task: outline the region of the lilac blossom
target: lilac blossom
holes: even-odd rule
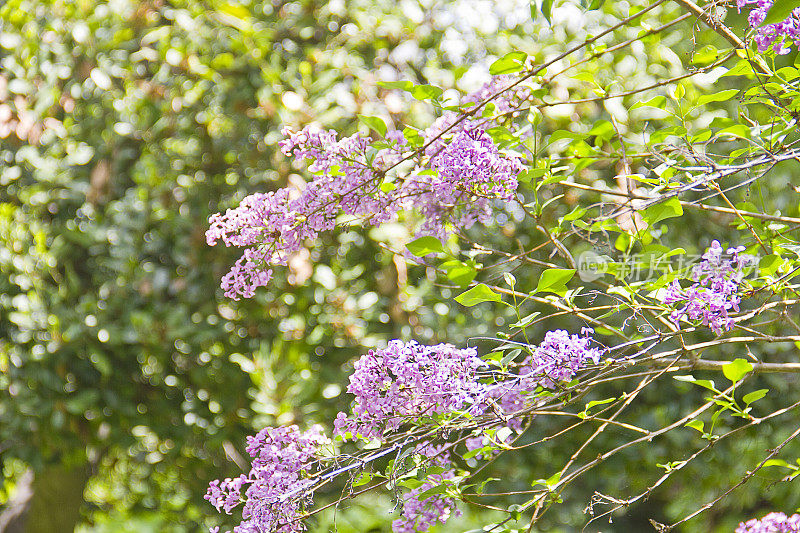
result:
[[[669,305],[679,303],[685,304],[675,309],[669,317],[678,324],[684,315],[691,320],[702,320],[703,325],[708,325],[718,335],[732,328],[735,321],[728,315],[730,311],[738,312],[741,299],[739,293],[744,275],[743,269],[750,259],[740,254],[745,247],[728,248],[727,253],[728,257],[724,257],[722,247],[716,239],[702,257],[703,261],[693,267],[692,276],[694,282],[690,287],[683,289],[677,280],[667,287],[664,302]]]
[[[774,0],[737,0],[737,6],[739,10],[746,5],[755,4],[749,15],[748,20],[751,28],[756,28],[756,34],[755,38],[759,51],[764,52],[771,47],[777,54],[784,55],[792,51],[785,41],[790,40],[800,47],[800,8],[794,9],[786,19],[780,22],[760,27],[774,4]]]
[[[425,532],[438,521],[444,523],[451,516],[458,516],[461,512],[457,510],[454,498],[439,494],[420,500],[418,496],[433,487],[442,484],[447,480],[454,479],[454,471],[447,471],[442,473],[429,476],[427,481],[417,488],[402,496],[403,507],[401,513],[401,517],[393,521],[393,532],[401,533]]]
[[[323,434],[321,426],[315,426],[303,433],[296,425],[284,427],[267,427],[253,437],[248,437],[247,453],[253,458],[249,474],[210,483],[205,499],[211,502],[219,511],[228,514],[241,503],[243,522],[234,528],[234,533],[260,533],[266,531],[282,533],[293,533],[306,530],[299,518],[305,504],[310,498],[309,491],[312,481],[308,476],[316,470],[320,448],[331,442]]]
[[[439,415],[472,408],[485,395],[485,386],[478,381],[478,371],[487,365],[478,355],[474,348],[458,349],[449,344],[423,346],[413,341],[406,343],[394,339],[385,350],[371,350],[357,361],[347,391],[355,396],[351,417],[339,412],[335,423],[336,433],[342,435],[349,433],[354,437],[369,439],[382,437],[384,432],[396,430],[403,424],[424,416]]]
[[[515,378],[502,380],[487,386],[486,401],[482,407],[487,411],[500,411],[501,416],[507,420],[507,426],[514,431],[521,431],[523,419],[514,415],[531,406],[531,399],[538,387],[552,389],[573,379],[580,370],[591,364],[598,364],[608,350],[593,339],[593,330],[589,328],[582,328],[581,335],[571,334],[565,330],[548,331],[539,345],[532,348],[531,353],[521,364]]]
[[[417,236],[432,235],[443,238],[457,229],[467,229],[477,222],[485,222],[491,217],[491,199],[512,200],[517,188],[516,176],[523,169],[519,158],[501,153],[485,130],[473,121],[465,121],[430,144],[420,165],[410,175],[387,180],[387,172],[410,152],[403,134],[395,130],[386,133],[387,143],[380,147],[373,146],[371,138],[358,134],[340,139],[333,130],[325,131],[309,126],[295,132],[287,128],[283,132],[286,137],[280,144],[283,153],[301,160],[310,159],[309,171],[316,176],[301,188],[283,188],[273,192],[253,194],[242,200],[238,207],[210,216],[206,238],[209,246],[221,241],[227,246],[244,248],[244,252],[221,282],[226,296],[234,299],[253,297],[256,288],[268,284],[272,277],[272,266],[283,265],[304,246],[305,241],[334,228],[340,215],[348,215],[369,224],[378,225],[394,219],[400,210],[415,211],[421,215]],[[457,115],[451,113],[444,116],[424,133],[429,141],[455,122]],[[464,100],[473,101],[486,91],[495,92],[494,88],[484,88]],[[511,105],[499,96],[497,105]]]
[[[209,246],[221,239],[225,245],[245,248],[243,255],[221,283],[227,297],[235,298],[253,296],[254,289],[269,282],[271,275],[268,265],[285,265],[292,254],[300,250],[305,239],[313,238],[323,231],[333,229],[340,214],[357,216],[373,224],[379,224],[390,219],[399,206],[392,196],[381,190],[379,175],[375,169],[392,162],[397,152],[385,150],[369,161],[367,153],[371,141],[357,134],[337,141],[336,133],[307,128],[299,132],[284,131],[288,138],[280,144],[284,153],[314,160],[309,169],[319,175],[301,190],[284,188],[274,192],[253,194],[243,199],[238,207],[210,217],[206,238]]]
[[[411,199],[411,203],[422,215],[423,221],[418,234],[445,238],[450,231],[449,226],[468,228],[477,222],[487,222],[491,216],[491,198],[512,199],[517,188],[516,176],[523,168],[518,160],[501,154],[488,134],[478,127],[471,127],[455,134],[450,142],[431,158],[430,165],[435,173],[426,172],[414,174],[404,187]]]
[[[426,154],[433,157],[446,146],[445,140],[460,132],[480,127],[479,120],[462,118],[460,114],[453,112],[447,112],[437,119],[422,133],[427,145]],[[509,75],[494,76],[477,90],[462,97],[460,104],[467,111],[514,83],[514,78]],[[495,107],[496,114],[500,115],[512,112],[530,95],[530,88],[523,86],[517,86],[496,96],[491,102]],[[487,120],[487,125],[491,126],[497,123],[492,120]]]
[[[795,514],[789,517],[785,514],[781,512],[774,512],[766,515],[761,520],[753,519],[746,522],[741,522],[735,533],[795,533],[800,532],[800,514]]]
[[[592,328],[582,328],[581,335],[571,334],[565,330],[556,330],[547,332],[542,343],[537,346],[525,360],[519,373],[521,378],[520,387],[524,390],[533,390],[540,385],[546,388],[554,388],[557,383],[564,383],[573,379],[579,370],[588,365],[599,363],[606,350],[600,346],[594,346],[593,332]]]

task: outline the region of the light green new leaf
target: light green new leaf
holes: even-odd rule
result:
[[[484,284],[479,284],[454,298],[459,303],[465,306],[470,307],[480,303],[489,301],[496,302],[501,301],[501,297],[490,288]]]
[[[727,363],[722,366],[723,373],[727,379],[735,383],[742,379],[747,373],[753,370],[753,365],[749,362],[740,358],[738,358],[733,361]]]
[[[407,244],[406,247],[413,255],[420,257],[434,253],[443,253],[444,251],[442,244],[435,237],[429,236],[423,236]]]
[[[418,100],[437,99],[442,95],[443,91],[441,88],[431,85],[419,85],[413,87],[410,92],[414,98]]]
[[[704,430],[704,422],[703,422],[699,420],[693,420],[685,424],[685,427],[689,427],[698,431],[701,433],[705,433]]]
[[[462,287],[467,285],[477,276],[477,271],[473,266],[458,260],[453,259],[442,263],[441,267],[446,273],[448,279]]]
[[[551,23],[552,11],[553,3],[554,5],[554,0],[542,0],[541,11],[548,23]]]
[[[510,326],[511,329],[524,328],[531,324],[541,313],[539,312],[534,312],[522,318]]]
[[[525,52],[517,51],[512,51],[494,62],[490,66],[490,74],[495,75],[506,74],[521,71],[524,67],[525,60],[527,59],[527,55]]]
[[[554,268],[552,269],[548,269],[543,272],[540,278],[535,292],[551,292],[563,296],[567,289],[565,284],[572,279],[576,271],[573,269],[560,269]]]
[[[651,107],[658,108],[663,110],[666,109],[666,97],[660,95],[654,97],[649,100],[645,101],[640,101],[634,104],[630,107],[630,111],[642,107]]]
[[[770,389],[760,389],[744,395],[742,399],[746,405],[750,405],[752,403],[765,397],[769,390]]]
[[[759,262],[759,271],[764,274],[774,276],[782,265],[784,261],[780,256],[775,254],[770,254],[772,255],[767,255],[761,258]]]
[[[698,100],[698,105],[702,105],[713,102],[717,102],[728,101],[740,92],[736,89],[728,89],[730,90],[725,90],[715,93],[701,96]]]
[[[705,388],[714,392],[719,393],[715,386],[714,382],[710,380],[699,380],[695,378],[691,375],[684,375],[680,376],[673,376],[673,379],[684,382],[692,383]]]
[[[378,133],[384,138],[388,130],[388,129],[384,121],[379,117],[372,116],[358,115],[359,120],[370,128]]]
[[[654,205],[645,209],[643,216],[644,220],[651,226],[663,220],[670,218],[679,217],[683,215],[683,210],[679,200],[674,197]]]
[[[413,83],[409,81],[406,80],[402,81],[395,81],[389,82],[379,81],[378,86],[388,89],[397,89],[405,91],[410,91],[413,87]]]

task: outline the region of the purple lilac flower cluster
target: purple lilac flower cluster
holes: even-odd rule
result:
[[[336,433],[342,435],[349,433],[355,438],[360,437],[367,439],[381,438],[384,432],[396,430],[404,423],[420,416],[442,414],[469,408],[481,400],[486,389],[478,380],[478,371],[486,365],[474,348],[458,349],[449,344],[424,346],[412,341],[407,343],[394,339],[385,350],[371,350],[357,361],[347,391],[355,396],[351,418],[344,413],[339,413],[335,422]]]
[[[775,52],[782,55],[788,54],[792,49],[786,45],[786,40],[792,40],[800,48],[800,8],[794,9],[788,18],[781,22],[760,27],[774,4],[774,0],[737,0],[738,10],[749,4],[756,4],[750,13],[748,19],[750,26],[757,29],[755,40],[757,44],[759,51],[763,52],[772,47]]]
[[[422,500],[418,496],[433,487],[442,484],[447,480],[452,479],[455,474],[451,471],[441,473],[429,476],[427,481],[417,488],[410,491],[402,497],[403,507],[400,517],[393,521],[393,532],[398,533],[405,533],[424,532],[437,522],[445,523],[450,516],[457,516],[461,513],[457,509],[454,499],[441,494],[437,494]]]
[[[485,222],[491,215],[490,199],[512,199],[517,187],[516,175],[522,170],[520,159],[500,153],[488,133],[474,122],[466,121],[430,146],[426,152],[428,159],[409,176],[384,184],[387,171],[402,158],[408,146],[401,132],[387,132],[388,145],[376,149],[368,137],[359,134],[339,139],[335,131],[324,131],[308,126],[297,132],[284,128],[285,139],[280,144],[283,153],[298,159],[311,159],[309,170],[317,176],[301,189],[284,188],[274,192],[254,194],[243,199],[238,207],[210,216],[206,238],[209,246],[221,241],[226,245],[244,248],[243,254],[220,283],[226,296],[234,299],[253,297],[256,288],[267,284],[273,275],[270,266],[287,264],[289,258],[303,247],[304,241],[334,228],[338,215],[345,214],[375,225],[389,221],[401,210],[416,210],[423,216],[418,235],[434,235],[442,239],[456,228],[468,228],[478,221]],[[441,124],[452,125],[457,115],[450,113]]]
[[[761,520],[753,519],[746,522],[741,522],[735,533],[795,533],[800,532],[800,514],[795,514],[789,517],[785,514],[781,512],[774,512],[766,515]]]
[[[260,533],[264,531],[272,531],[280,533],[293,533],[306,530],[299,518],[303,503],[309,499],[308,491],[311,481],[308,476],[314,471],[320,448],[331,442],[323,434],[321,426],[315,426],[303,433],[296,425],[286,427],[266,428],[253,437],[248,437],[247,451],[253,460],[249,474],[210,483],[205,499],[209,501],[221,512],[231,514],[231,510],[243,502],[242,522],[233,529],[234,533]]]
[[[238,207],[210,216],[206,239],[210,246],[221,240],[227,245],[245,248],[243,255],[223,279],[221,285],[227,296],[235,299],[253,296],[255,288],[268,284],[272,273],[264,265],[285,265],[292,254],[300,250],[305,239],[316,237],[320,232],[334,228],[337,216],[343,213],[363,218],[374,224],[379,224],[389,219],[399,207],[391,196],[381,190],[376,168],[390,164],[397,156],[397,151],[381,150],[371,162],[366,159],[370,140],[358,134],[338,141],[335,132],[306,128],[299,132],[284,131],[288,138],[280,144],[284,153],[313,159],[310,171],[320,174],[301,190],[284,188],[274,192],[254,194],[243,199]]]
[[[430,165],[436,172],[432,174],[427,172],[413,174],[407,183],[403,194],[408,194],[412,204],[422,215],[423,220],[418,234],[423,235],[434,235],[441,239],[448,235],[450,225],[467,229],[477,222],[487,222],[491,216],[491,198],[511,200],[517,188],[516,176],[522,169],[519,160],[502,155],[488,134],[479,127],[471,127],[455,134],[449,144],[445,145],[430,159]]]
[[[383,439],[386,432],[398,430],[402,424],[422,417],[464,411],[476,416],[500,409],[513,417],[505,422],[513,429],[520,429],[521,422],[512,416],[526,406],[525,398],[539,386],[553,388],[557,383],[572,379],[579,370],[589,363],[598,363],[605,350],[593,345],[592,330],[584,328],[579,337],[560,330],[547,332],[543,341],[522,364],[522,369],[514,378],[492,383],[487,363],[480,358],[474,348],[458,349],[449,344],[426,346],[413,342],[391,341],[385,350],[372,350],[358,360],[347,391],[355,395],[351,417],[340,412],[334,423],[336,434],[354,439]],[[305,529],[298,517],[310,496],[311,476],[320,471],[318,464],[321,446],[331,444],[319,425],[301,433],[297,426],[275,428],[269,427],[248,439],[247,451],[253,459],[250,474],[211,483],[205,497],[221,512],[228,514],[242,503],[243,522],[233,530],[237,533],[259,533],[263,531],[293,533]],[[425,463],[443,469],[428,477],[425,484],[402,496],[402,516],[393,523],[395,531],[425,531],[437,521],[443,522],[457,512],[454,498],[438,494],[420,500],[418,496],[434,486],[455,478],[450,457],[450,446],[423,441],[414,445],[413,454]],[[469,450],[487,446],[492,441],[484,434],[465,439]]]
[[[553,388],[558,384],[572,380],[579,370],[590,364],[598,364],[607,350],[593,339],[593,330],[589,328],[582,328],[581,335],[571,334],[564,330],[547,331],[543,340],[522,363],[516,378],[498,382],[488,386],[486,397],[506,415],[511,415],[529,406],[528,398],[538,387]],[[512,417],[507,424],[516,431],[521,428],[521,420]]]
[[[594,345],[592,328],[582,328],[581,335],[571,334],[565,330],[556,330],[547,332],[544,339],[525,360],[520,371],[521,380],[520,387],[527,391],[534,390],[538,386],[553,388],[559,383],[572,380],[580,369],[589,364],[598,364],[606,349]]]
[[[672,320],[678,324],[684,315],[691,320],[702,320],[703,325],[708,325],[718,335],[732,328],[734,321],[729,315],[730,311],[738,312],[741,299],[739,292],[744,273],[743,269],[749,259],[741,254],[745,247],[728,248],[725,258],[721,244],[716,239],[702,257],[703,261],[693,267],[692,276],[694,283],[686,289],[682,288],[677,280],[667,287],[664,302],[669,305],[685,301],[685,306],[675,309],[670,315]]]

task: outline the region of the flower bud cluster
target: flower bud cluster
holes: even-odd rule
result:
[[[443,484],[447,480],[451,479],[455,476],[451,470],[443,473],[431,475],[425,483],[402,496],[402,507],[401,516],[393,521],[392,528],[395,533],[405,533],[424,532],[437,522],[445,523],[450,516],[457,516],[461,513],[457,509],[454,499],[441,494],[436,494],[420,500],[419,495],[436,486]]]

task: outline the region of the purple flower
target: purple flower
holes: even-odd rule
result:
[[[592,337],[593,330],[589,328],[583,328],[580,336],[575,334],[570,335],[566,330],[556,330],[547,332],[543,341],[524,362],[520,372],[521,380],[520,387],[524,390],[533,390],[540,385],[547,388],[554,388],[556,384],[572,380],[579,370],[589,364],[598,364],[605,351],[605,347],[593,346],[594,341]]]
[[[210,216],[206,238],[210,246],[221,240],[225,245],[244,248],[244,253],[221,282],[226,296],[234,299],[253,296],[255,289],[268,283],[272,276],[270,266],[287,264],[290,257],[302,248],[306,239],[316,238],[320,233],[335,228],[340,214],[349,215],[369,224],[378,225],[394,219],[400,210],[416,210],[423,216],[418,234],[445,237],[456,228],[468,228],[477,221],[485,221],[491,213],[489,201],[493,198],[511,199],[517,188],[516,176],[522,167],[518,159],[501,154],[488,134],[477,126],[460,131],[447,143],[442,140],[440,150],[410,176],[396,177],[395,182],[384,182],[388,170],[402,158],[405,141],[402,135],[395,132],[386,135],[392,140],[387,147],[374,148],[369,138],[359,135],[338,139],[335,132],[307,127],[297,133],[285,128],[286,139],[280,143],[283,152],[299,159],[311,159],[309,170],[317,176],[302,188],[284,188],[274,192],[253,194],[243,199],[238,207]]]
[[[532,348],[531,353],[522,363],[518,372],[513,378],[500,381],[487,386],[484,405],[479,406],[485,412],[500,411],[502,416],[506,417],[508,427],[516,431],[521,431],[523,419],[512,416],[530,406],[532,398],[538,387],[553,389],[559,384],[572,380],[580,370],[590,364],[598,364],[607,350],[592,338],[592,328],[582,328],[581,335],[571,334],[564,330],[556,330],[547,332],[541,344]]]
[[[683,306],[675,309],[669,317],[678,324],[684,315],[691,320],[702,320],[703,325],[708,325],[718,335],[732,328],[734,321],[729,315],[730,311],[738,312],[741,299],[739,292],[743,275],[743,268],[748,261],[747,256],[740,255],[744,247],[729,248],[727,252],[728,258],[723,257],[723,249],[719,242],[715,240],[703,256],[703,261],[695,266],[692,271],[693,284],[684,290],[676,280],[667,287],[664,302],[668,305],[685,302]]]
[[[280,533],[293,533],[306,530],[299,519],[304,503],[310,499],[309,489],[313,483],[309,476],[317,467],[319,448],[331,442],[323,435],[321,426],[315,426],[305,432],[300,432],[298,427],[293,425],[288,427],[266,428],[253,437],[248,437],[247,451],[253,460],[249,474],[210,483],[205,499],[211,502],[219,511],[230,515],[232,510],[243,502],[242,515],[243,521],[233,529],[235,533],[260,533],[264,531],[272,531]]]
[[[777,23],[759,27],[765,19],[769,11],[774,6],[774,0],[737,0],[737,6],[739,10],[746,5],[755,4],[755,8],[750,13],[748,19],[751,28],[757,28],[755,40],[757,44],[759,51],[763,52],[772,47],[775,52],[781,55],[788,54],[791,50],[784,42],[791,39],[796,45],[800,47],[800,8],[794,9],[786,19]]]
[[[793,533],[800,532],[800,514],[795,514],[790,517],[781,512],[774,512],[766,515],[761,520],[753,519],[746,522],[741,522],[735,533]]]
[[[429,476],[427,481],[417,488],[412,490],[402,497],[403,508],[401,517],[393,521],[393,532],[401,533],[425,532],[438,521],[444,523],[452,515],[458,516],[460,512],[456,509],[455,499],[439,494],[420,500],[418,496],[433,487],[441,484],[454,477],[453,471],[447,471],[442,473]]]
[[[407,343],[394,339],[385,350],[372,350],[357,361],[347,391],[355,396],[351,417],[339,412],[335,423],[336,433],[342,435],[350,432],[354,438],[381,438],[385,431],[394,431],[405,423],[413,421],[421,416],[439,415],[470,408],[483,398],[486,387],[479,382],[477,372],[486,365],[473,348],[458,349],[449,344],[424,346],[412,341]]]
[[[517,188],[516,176],[523,169],[519,161],[501,154],[488,134],[480,128],[471,126],[454,134],[449,144],[442,146],[430,160],[430,166],[436,173],[427,172],[415,174],[404,187],[411,199],[411,203],[423,216],[423,222],[418,234],[436,236],[443,239],[450,232],[449,225],[467,229],[477,222],[486,222],[492,215],[490,199],[497,198],[511,201]]]
[[[497,93],[517,80],[514,76],[508,75],[498,75],[493,77],[476,91],[465,96],[461,101],[462,105],[472,102],[478,104]],[[494,104],[496,114],[505,114],[513,111],[517,109],[519,104],[530,96],[530,88],[517,84],[514,88],[504,92],[490,102]]]

